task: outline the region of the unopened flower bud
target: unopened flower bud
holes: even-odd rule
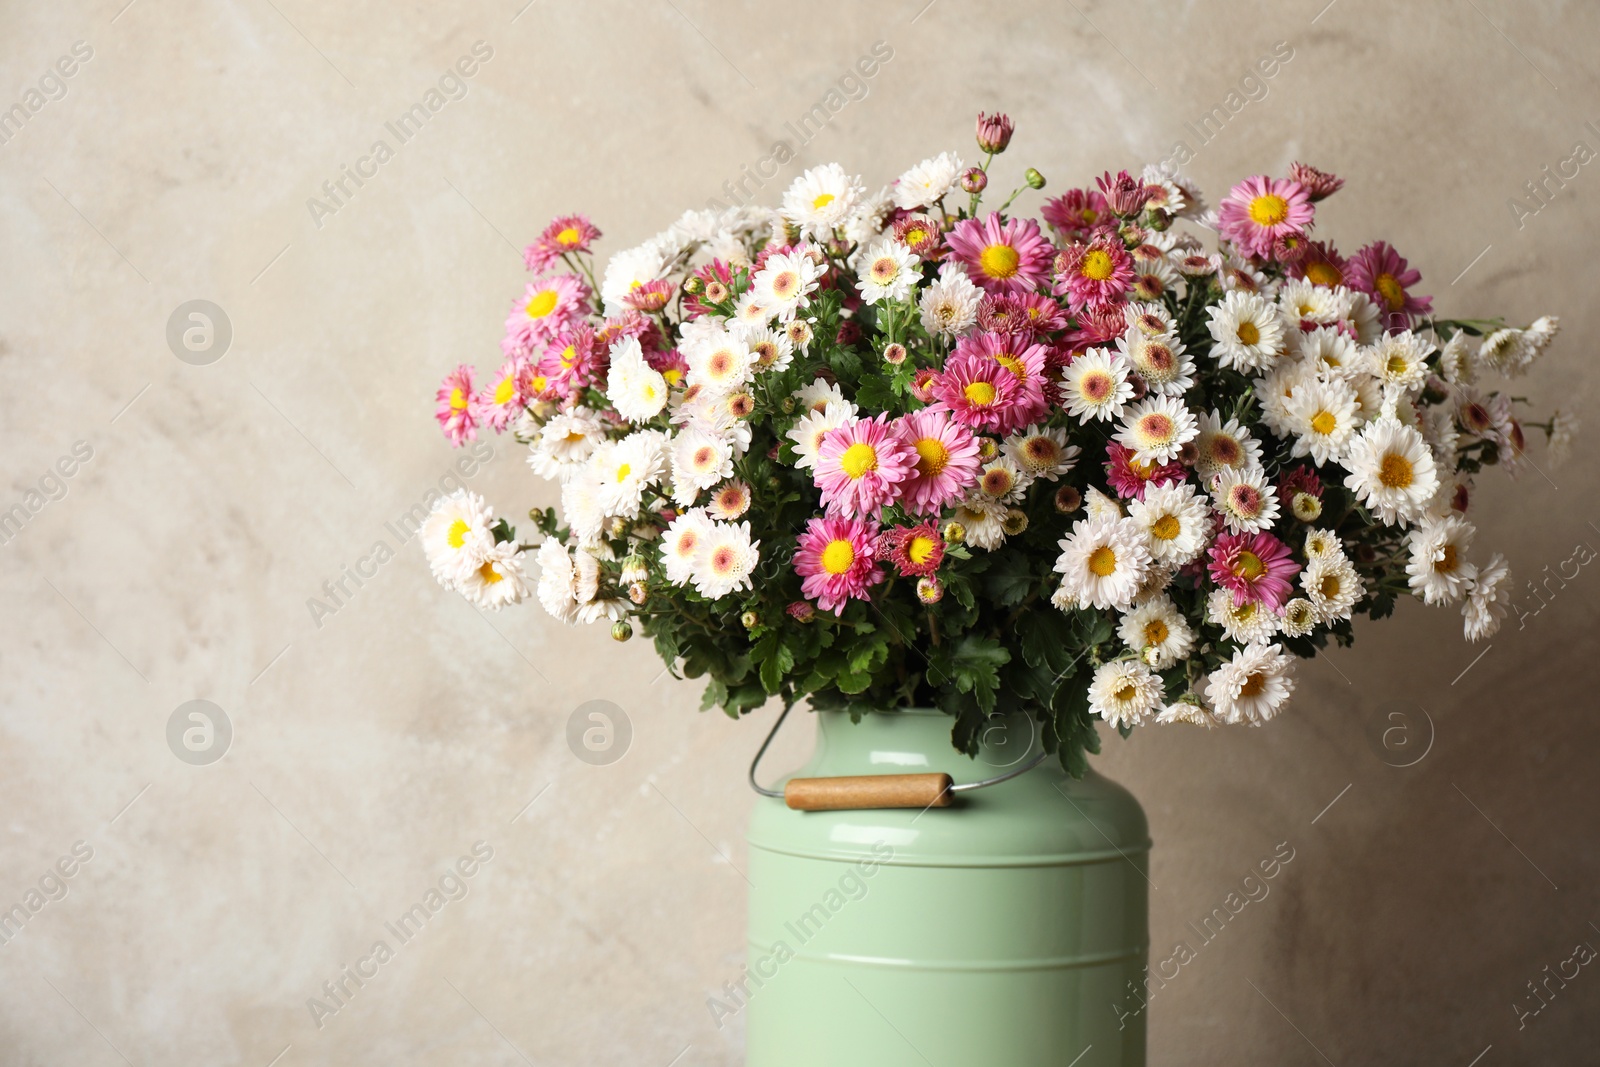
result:
[[[942,599],[944,592],[942,584],[936,577],[928,576],[919,579],[916,586],[916,592],[921,603],[930,605],[937,603]]]
[[[964,541],[966,534],[966,529],[960,522],[952,521],[946,524],[942,532],[945,541],[952,544],[958,544]]]
[[[780,406],[782,410],[785,414],[792,414],[797,406],[797,400],[792,396],[788,396],[783,399]]]
[[[741,614],[740,620],[742,625],[747,629],[755,629],[760,623],[760,617],[755,611],[746,611]]]
[[[633,635],[633,626],[628,620],[619,620],[614,623],[611,630],[611,635],[613,639],[619,642],[624,642],[630,639]]]
[[[723,283],[714,280],[706,284],[704,290],[706,301],[712,304],[723,303],[729,297],[729,290]]]
[[[636,605],[641,606],[648,600],[649,594],[648,586],[642,581],[635,581],[628,586],[628,594],[630,601]]]
[[[981,193],[987,186],[987,175],[981,168],[973,167],[964,172],[960,180],[961,189],[970,194]]]
[[[611,519],[607,524],[609,535],[611,539],[616,539],[624,536],[628,528],[628,520],[619,516]]]
[[[991,438],[985,437],[978,438],[980,460],[985,463],[992,461],[998,456],[1000,451],[998,443]]]
[[[892,365],[899,365],[905,362],[907,355],[906,347],[898,343],[892,343],[884,348],[883,357],[886,362]]]
[[[1006,149],[1013,134],[1014,126],[1008,116],[1002,113],[997,113],[991,116],[980,111],[976,124],[976,136],[979,146],[984,152],[992,154],[1002,152]]]
[[[1025,173],[1025,179],[1029,187],[1036,190],[1045,188],[1046,181],[1044,177],[1037,169],[1029,168]]]
[[[1054,505],[1057,511],[1063,514],[1069,514],[1078,510],[1082,504],[1082,495],[1078,489],[1070,485],[1064,485],[1057,490],[1054,497]]]
[[[683,282],[682,288],[685,293],[691,296],[697,295],[705,290],[705,282],[700,278],[692,275]]]
[[[810,601],[800,600],[787,605],[785,611],[791,618],[800,623],[809,623],[815,617],[816,611],[815,607]]]
[[[637,554],[630,554],[624,561],[620,576],[621,583],[631,584],[645,581],[648,577],[648,563],[644,556]]]
[[[1027,529],[1029,520],[1025,512],[1017,508],[1010,508],[1002,521],[1002,527],[1008,536],[1017,536]]]
[[[1301,522],[1310,523],[1316,521],[1322,515],[1322,501],[1313,494],[1305,492],[1297,492],[1292,499],[1291,508],[1294,515]]]

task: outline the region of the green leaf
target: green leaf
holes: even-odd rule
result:
[[[1037,579],[1030,569],[1028,557],[1022,553],[1013,553],[1002,556],[998,563],[990,568],[984,580],[985,590],[992,599],[1005,606],[1014,606],[1021,603],[1033,589]]]

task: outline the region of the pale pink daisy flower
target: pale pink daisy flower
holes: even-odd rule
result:
[[[436,394],[437,403],[436,416],[444,432],[454,446],[459,447],[463,441],[475,439],[478,421],[473,406],[473,370],[470,365],[462,364],[445,377]]]
[[[861,419],[827,434],[820,444],[814,482],[821,491],[821,499],[829,514],[871,518],[884,506],[894,501],[900,492],[900,484],[910,478],[915,469],[917,453],[898,436],[888,422],[888,416],[881,414],[872,419]]]
[[[897,433],[916,455],[915,464],[911,476],[901,484],[901,502],[908,512],[915,514],[937,514],[946,506],[960,500],[967,489],[975,483],[980,464],[978,440],[971,430],[956,423],[946,408],[934,407],[911,413],[900,418],[894,425]]]
[[[591,294],[588,286],[575,274],[562,274],[547,277],[528,283],[524,294],[516,303],[506,321],[506,341],[525,347],[554,337],[574,319],[582,315]]]
[[[545,271],[564,255],[589,252],[593,241],[600,237],[601,233],[584,214],[557,217],[552,220],[536,241],[524,250],[524,259],[527,269],[536,273]]]
[[[1198,426],[1195,418],[1179,398],[1160,395],[1151,395],[1129,407],[1123,416],[1121,425],[1115,436],[1116,441],[1133,450],[1137,459],[1146,462],[1165,463],[1173,459],[1185,444],[1197,437]]]
[[[879,531],[878,523],[859,519],[832,517],[810,519],[805,530],[798,536],[793,566],[802,579],[802,594],[816,601],[819,609],[841,615],[850,599],[870,600],[868,589],[884,579],[886,573],[877,564],[876,547]]]
[[[1232,532],[1254,532],[1270,528],[1279,516],[1280,506],[1277,494],[1268,482],[1265,471],[1259,467],[1230,468],[1223,469],[1212,478],[1211,488],[1215,509],[1222,517],[1224,525]]]
[[[509,423],[523,411],[526,399],[524,391],[527,380],[527,360],[514,356],[503,364],[492,386],[487,384],[474,400],[474,416],[480,423],[488,425],[496,432],[503,432]]]
[[[1291,180],[1254,176],[1237,184],[1219,206],[1218,225],[1220,234],[1246,254],[1271,257],[1275,240],[1281,236],[1304,234],[1315,214],[1304,186]]]
[[[972,280],[989,292],[1032,291],[1048,278],[1053,249],[1033,219],[1014,219],[1001,223],[998,212],[991,212],[983,221],[968,219],[960,221],[946,238],[953,257],[967,264]]]
[[[1420,281],[1421,275],[1385,241],[1378,241],[1361,249],[1349,259],[1344,272],[1345,285],[1366,294],[1384,311],[1384,325],[1391,330],[1408,329],[1418,317],[1424,317],[1432,313],[1431,297],[1412,295],[1411,289]]]
[[[751,503],[751,488],[745,481],[735,480],[718,487],[712,495],[706,510],[716,519],[727,521],[737,520],[745,514]]]
[[[1087,423],[1091,418],[1102,421],[1121,415],[1134,394],[1134,388],[1129,379],[1128,366],[1124,360],[1105,349],[1088,349],[1066,368],[1063,378],[1064,402],[1069,413],[1079,418],[1080,422]]]
[[[1293,559],[1289,548],[1269,532],[1220,534],[1210,549],[1208,569],[1213,580],[1232,595],[1235,606],[1258,601],[1277,612],[1293,593],[1293,581],[1301,569]]]

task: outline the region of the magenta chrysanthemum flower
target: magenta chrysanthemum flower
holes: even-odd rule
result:
[[[1310,226],[1314,213],[1306,189],[1292,180],[1254,176],[1237,184],[1219,206],[1218,221],[1220,233],[1246,254],[1268,257],[1272,254],[1274,241],[1281,235],[1303,233]]]
[[[1406,259],[1384,241],[1377,241],[1363,248],[1348,260],[1344,274],[1346,285],[1365,293],[1374,300],[1385,314],[1385,328],[1396,331],[1409,328],[1416,317],[1431,314],[1431,296],[1415,297],[1409,291],[1421,278],[1420,272],[1410,268]]]
[[[462,364],[445,377],[436,395],[437,402],[436,417],[453,446],[459,447],[463,441],[476,439],[477,418],[473,410],[473,370],[470,365]]]
[[[1300,162],[1295,162],[1290,165],[1289,172],[1290,179],[1297,182],[1306,188],[1310,200],[1314,203],[1326,198],[1344,186],[1344,179]]]
[[[1050,352],[1046,346],[1029,341],[1025,336],[994,333],[969,334],[958,342],[953,355],[961,357],[969,356],[991,360],[1005,368],[1016,378],[1019,389],[1015,399],[994,427],[1001,432],[1009,432],[1040,420],[1047,414],[1050,405],[1045,386]]]
[[[1080,309],[1088,305],[1115,302],[1127,291],[1135,277],[1132,260],[1119,238],[1101,234],[1087,244],[1075,243],[1059,253],[1052,264],[1055,274],[1054,293],[1067,296],[1071,308]]]
[[[1303,256],[1291,266],[1289,273],[1291,277],[1308,280],[1316,285],[1332,288],[1345,284],[1346,260],[1330,242],[1311,241],[1306,244]]]
[[[1120,498],[1143,500],[1146,487],[1173,484],[1185,480],[1186,471],[1182,464],[1175,461],[1163,464],[1145,463],[1137,460],[1133,451],[1114,441],[1108,443],[1105,467],[1108,482]]]
[[[883,532],[878,539],[878,557],[893,564],[898,574],[907,577],[924,577],[934,574],[942,561],[946,543],[934,522],[924,522],[912,527],[895,527]]]
[[[822,440],[816,464],[815,483],[821,491],[821,499],[829,514],[871,518],[899,496],[901,483],[913,476],[917,455],[897,434],[883,413],[871,419],[860,419],[829,432]]]
[[[557,217],[549,224],[536,241],[524,250],[524,259],[528,270],[538,273],[547,270],[565,254],[589,252],[592,242],[600,237],[602,233],[582,214]]]
[[[480,423],[488,425],[496,432],[502,432],[522,411],[526,402],[527,369],[528,361],[519,357],[512,357],[502,365],[496,378],[487,383],[474,400],[473,417]]]
[[[1114,178],[1108,171],[1096,180],[1096,185],[1104,196],[1109,209],[1115,216],[1128,217],[1140,212],[1152,194],[1152,190],[1123,169]]]
[[[1302,463],[1284,473],[1277,484],[1276,489],[1280,502],[1285,511],[1292,507],[1294,497],[1302,492],[1321,500],[1323,493],[1323,485],[1314,468]]]
[[[1022,392],[1021,382],[1009,370],[993,359],[974,353],[952,354],[942,371],[933,378],[932,395],[949,410],[959,423],[976,430],[999,430],[1013,423],[1012,409],[1016,408]]]
[[[806,597],[815,599],[819,608],[841,616],[850,599],[871,600],[867,590],[884,579],[886,573],[877,565],[876,544],[879,528],[877,523],[855,518],[824,517],[810,519],[805,530],[799,535],[793,566],[802,579],[801,591]]]
[[[563,274],[545,277],[528,283],[524,296],[517,301],[506,321],[506,342],[524,348],[529,348],[538,342],[552,338],[572,321],[583,314],[591,290],[577,275]]]
[[[1076,312],[1076,329],[1068,333],[1066,339],[1075,351],[1098,346],[1127,333],[1128,324],[1123,305],[1117,304],[1090,305]]]
[[[900,503],[912,514],[937,514],[947,505],[957,502],[976,481],[980,465],[978,440],[970,429],[956,423],[944,407],[932,407],[908,414],[895,422],[895,431],[915,455],[912,475],[900,486]]]
[[[952,255],[967,265],[974,282],[989,292],[1023,292],[1035,290],[1048,277],[1050,261],[1054,250],[1033,219],[1014,219],[1001,223],[999,212],[991,212],[983,221],[968,219],[958,222],[946,239]]]
[[[584,323],[576,323],[563,330],[549,343],[537,363],[538,372],[548,380],[550,388],[562,396],[569,396],[586,387],[599,385],[604,382],[608,361],[607,349],[599,342],[592,328]]]
[[[1286,545],[1268,532],[1223,534],[1216,539],[1209,552],[1209,572],[1218,585],[1229,590],[1236,606],[1254,602],[1264,603],[1274,611],[1278,611],[1293,593],[1292,582],[1300,570]]]
[[[1103,194],[1096,190],[1086,189],[1071,189],[1064,194],[1047,201],[1041,211],[1042,218],[1065,238],[1075,240],[1085,239],[1104,227],[1109,216],[1109,208]]]

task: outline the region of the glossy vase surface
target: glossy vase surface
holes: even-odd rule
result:
[[[1015,779],[959,796],[951,808],[814,812],[790,811],[780,799],[760,798],[749,829],[749,951],[745,1016],[748,1067],[1131,1067],[1144,1064],[1144,1014],[1127,1010],[1143,976],[1148,944],[1148,827],[1141,807],[1129,792],[1093,771],[1076,781],[1053,758]],[[995,776],[1039,751],[1034,725],[1021,716],[989,733],[981,757],[972,760],[951,748],[949,716],[915,709],[869,715],[855,724],[844,713],[817,712],[818,744],[811,761],[793,777],[824,777],[945,771],[959,784]]]

